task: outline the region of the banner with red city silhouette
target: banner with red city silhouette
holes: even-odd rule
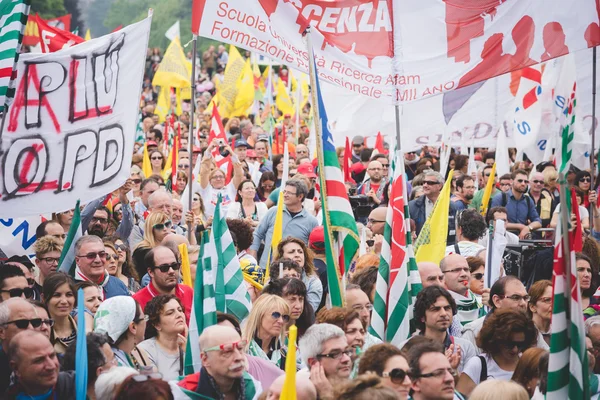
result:
[[[340,0],[336,1],[324,0],[193,0],[192,31],[200,35],[256,52],[303,71],[307,72],[308,56],[303,32],[310,25],[320,79],[372,98],[389,98],[390,102],[409,102],[483,81],[490,78],[572,52],[600,44],[600,0],[582,0],[566,3],[562,0]]]
[[[18,61],[15,99],[6,119],[0,142],[1,165],[0,174],[0,217],[28,216],[71,209],[78,199],[83,203],[104,196],[120,187],[129,176],[135,133],[138,120],[138,106],[151,20],[148,18],[117,32],[49,54],[22,54]]]

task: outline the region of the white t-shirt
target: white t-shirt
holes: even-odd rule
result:
[[[484,353],[480,355],[485,357],[487,368],[487,379],[493,379],[505,381],[510,381],[514,371],[506,371],[501,369],[493,359],[493,358]],[[480,383],[480,379],[482,368],[481,358],[477,357],[473,357],[468,360],[464,368],[463,373],[470,377],[471,379],[476,385]]]
[[[589,210],[583,206],[581,205],[579,205],[579,210],[580,218],[589,218]],[[556,207],[554,213],[556,214],[560,212],[560,204],[561,206],[560,202]]]
[[[484,246],[480,245],[480,244],[467,241],[461,241],[457,243],[460,253],[463,257],[476,256],[478,252],[484,249]],[[457,253],[454,245],[449,245],[445,251],[445,255],[453,254]]]
[[[221,205],[222,215],[227,215],[228,209],[230,204],[235,201],[236,189],[231,181],[230,183],[218,190],[213,188],[210,184],[205,188],[200,188],[199,192],[204,202],[205,214],[207,218],[213,216],[217,202],[218,197],[219,193],[223,196],[222,204]]]

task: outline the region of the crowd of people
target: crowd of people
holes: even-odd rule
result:
[[[224,47],[210,48],[201,55],[202,74],[197,86],[197,114],[174,115],[171,130],[155,114],[156,89],[150,83],[161,52],[149,50],[141,105],[143,138],[134,148],[130,177],[110,198],[90,202],[80,209],[83,235],[75,242],[75,276],[56,271],[75,210],[56,213],[36,229],[35,256],[15,255],[0,264],[0,392],[8,399],[75,399],[75,372],[77,336],[87,335],[88,399],[278,399],[284,387],[289,326],[297,326],[296,391],[298,400],[319,399],[542,399],[546,393],[552,309],[552,246],[539,247],[520,269],[507,268],[489,289],[484,285],[488,227],[500,220],[506,224],[507,245],[551,242],[559,218],[560,204],[558,174],[552,160],[536,165],[511,158],[510,175],[492,176],[496,153],[483,148],[475,149],[476,171],[469,171],[468,156],[452,152],[447,170],[441,171],[438,150],[428,146],[404,154],[411,224],[416,238],[430,215],[451,169],[452,175],[446,254],[440,263],[422,262],[417,265],[423,288],[414,302],[414,334],[398,345],[382,342],[370,327],[388,203],[392,163],[390,154],[369,148],[363,136],[352,137],[350,158],[343,147],[336,149],[340,165],[351,159],[351,177],[346,184],[359,230],[366,240],[362,252],[350,263],[344,287],[344,307],[330,307],[321,201],[319,197],[317,167],[310,153],[306,106],[297,126],[294,118],[275,111],[277,135],[262,127],[260,114],[223,119],[227,142],[209,141],[211,114],[206,111],[215,89],[203,82],[219,79],[228,57]],[[205,231],[210,231],[218,201],[228,223],[253,309],[244,321],[218,311],[217,324],[202,330],[194,352],[203,364],[199,373],[185,375],[186,344],[195,289],[182,282],[182,262],[189,261],[192,283],[202,270],[200,246]],[[585,319],[592,393],[600,392],[596,373],[600,373],[600,279],[600,213],[591,172],[571,169],[566,177],[581,206],[570,220],[583,228],[583,251],[575,255]],[[174,131],[180,135],[177,174],[167,169],[165,147]],[[283,235],[276,249],[271,249],[278,201],[283,201]],[[480,213],[488,180],[495,182],[486,216]],[[289,142],[289,179],[284,182],[283,140]],[[215,150],[230,156],[230,168],[219,168],[213,155]],[[77,313],[77,292],[84,290],[85,314]],[[148,151],[152,174],[143,174],[144,149]],[[200,165],[192,186],[188,187],[189,166]],[[85,318],[85,332],[78,331],[78,319]],[[197,131],[189,132],[190,119],[195,117]],[[191,155],[187,145],[193,140]]]

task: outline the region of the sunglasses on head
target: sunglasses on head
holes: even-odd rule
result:
[[[271,315],[273,319],[277,320],[280,318],[282,318],[283,322],[285,323],[289,322],[290,316],[288,315],[284,315],[279,312],[276,311],[271,314]]]
[[[154,267],[154,269],[159,269],[161,272],[166,273],[172,268],[175,272],[176,271],[180,269],[180,264],[177,262],[173,262],[175,263],[167,264],[162,264]]]
[[[168,229],[171,227],[172,223],[171,221],[167,221],[163,223],[155,224],[153,227],[153,229],[159,230]]]
[[[30,299],[33,297],[34,293],[33,289],[28,287],[26,288],[15,288],[8,290],[0,290],[0,292],[7,293],[9,293],[10,298],[17,297],[21,297],[24,295],[25,298]]]
[[[383,372],[382,377],[387,378],[389,377],[392,383],[397,384],[402,384],[408,374],[408,372],[399,368],[395,368],[388,372]]]

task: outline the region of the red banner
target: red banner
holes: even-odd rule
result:
[[[23,46],[36,46],[39,42],[39,32],[37,23],[35,15],[30,15],[29,19],[27,23],[23,40]],[[45,21],[48,25],[54,27],[68,31],[70,31],[71,25],[71,13],[63,16],[46,20]]]

